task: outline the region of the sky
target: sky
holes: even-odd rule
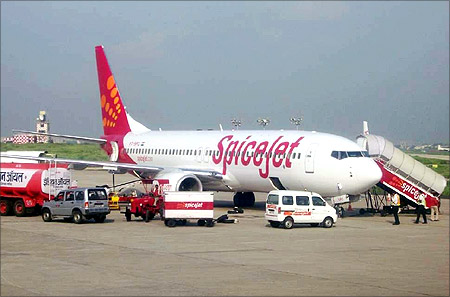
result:
[[[151,129],[176,130],[219,129],[219,123],[226,129],[232,129],[231,118],[242,120],[241,129],[262,129],[257,123],[257,118],[267,118],[271,121],[267,129],[296,129],[288,120],[292,117],[304,117],[300,129],[337,134],[353,140],[362,132],[362,120],[368,120],[371,134],[381,135],[396,144],[449,143],[449,1],[389,1],[352,1],[224,2],[212,1],[114,2],[100,1],[75,2],[1,1],[1,136],[12,136],[12,129],[35,130],[35,122],[40,110],[46,110],[53,133],[98,137],[103,135],[94,46],[103,45],[127,110],[135,119]]]

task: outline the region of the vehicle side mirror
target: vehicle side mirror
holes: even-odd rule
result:
[[[55,196],[54,201],[59,201],[59,198],[56,198]]]

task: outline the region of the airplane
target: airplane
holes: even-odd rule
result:
[[[88,166],[100,167],[118,173],[129,172],[141,178],[162,179],[169,180],[169,190],[180,191],[222,191],[235,193],[233,199],[235,206],[245,207],[255,205],[255,192],[268,192],[274,189],[305,190],[318,193],[325,197],[332,197],[346,195],[357,197],[377,183],[381,177],[381,171],[374,161],[368,156],[368,152],[360,148],[357,143],[341,136],[313,131],[285,130],[243,130],[171,131],[151,130],[132,118],[126,110],[102,46],[95,47],[100,95],[100,103],[104,135],[99,138],[93,138],[18,130],[14,131],[88,141],[98,143],[109,156],[110,161],[104,162],[42,157],[31,157],[35,160],[68,163],[76,169],[82,169]],[[18,156],[11,157],[26,158]]]

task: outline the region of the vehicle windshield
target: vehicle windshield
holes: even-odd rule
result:
[[[269,194],[268,198],[267,199],[267,204],[278,204],[279,198],[279,196],[275,194]]]
[[[88,193],[89,200],[107,200],[107,198],[105,190],[101,189],[90,189],[89,188]]]

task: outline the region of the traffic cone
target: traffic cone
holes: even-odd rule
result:
[[[351,203],[349,203],[349,205],[347,209],[347,211],[353,211],[353,209],[351,205]]]

